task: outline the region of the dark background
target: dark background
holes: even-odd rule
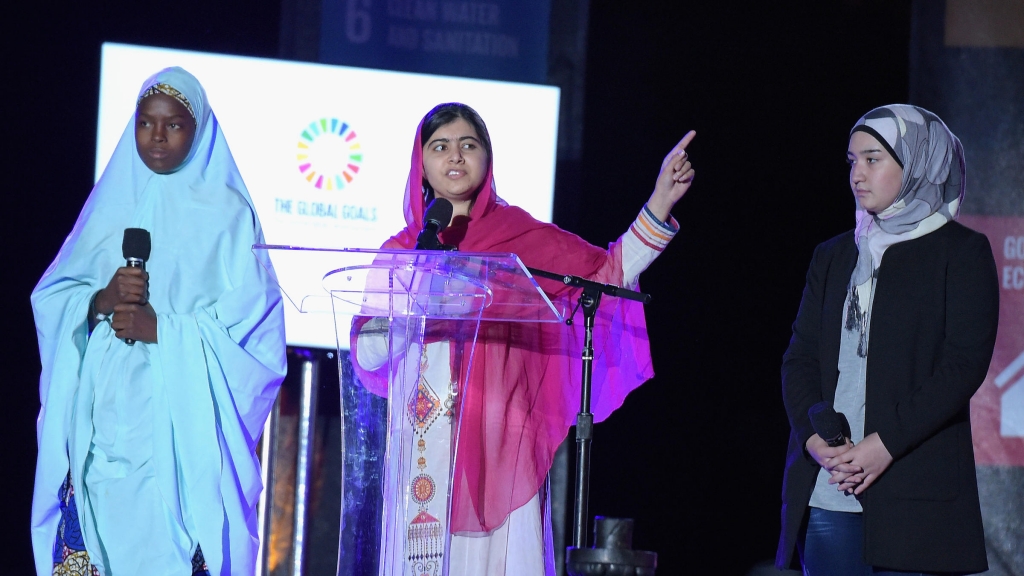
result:
[[[689,128],[699,133],[689,151],[697,172],[695,185],[674,211],[683,231],[641,280],[654,299],[647,312],[657,377],[632,394],[617,413],[596,428],[590,513],[636,518],[635,547],[659,552],[659,574],[744,574],[753,564],[773,557],[777,538],[782,469],[788,428],[779,390],[779,366],[814,245],[853,226],[854,205],[846,181],[845,151],[849,127],[870,107],[907,100],[911,1],[851,0],[818,3],[638,2],[591,2],[588,38],[581,186],[557,191],[555,218],[595,244],[604,245],[624,232],[650,193],[663,156]],[[37,3],[34,7],[5,8],[3,117],[8,178],[2,216],[6,254],[3,364],[8,378],[0,421],[3,435],[4,554],[0,574],[30,574],[29,514],[35,454],[34,426],[39,366],[28,294],[60,247],[91,188],[94,162],[100,43],[111,41],[268,57],[278,56],[280,0],[178,0],[174,2],[85,1],[69,5]],[[252,78],[253,98],[271,78]]]

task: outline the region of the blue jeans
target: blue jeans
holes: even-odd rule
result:
[[[863,558],[863,540],[862,515],[858,513],[838,512],[811,507],[805,536],[799,546],[804,576],[933,576],[926,573],[883,570],[866,564]]]

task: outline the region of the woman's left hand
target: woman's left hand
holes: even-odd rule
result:
[[[157,343],[157,317],[152,305],[148,303],[144,305],[120,303],[115,306],[113,315],[111,319],[111,326],[117,338],[122,339],[131,339],[142,342]]]
[[[856,495],[860,494],[872,485],[874,481],[886,471],[894,460],[876,432],[872,433],[848,451],[829,460],[829,466],[834,467],[840,464],[848,464],[861,468],[862,472],[853,474],[841,481],[838,489],[845,492],[852,491]],[[840,482],[835,477],[828,482],[833,483]]]
[[[655,217],[664,223],[669,220],[671,211],[674,206],[683,196],[691,186],[695,172],[690,162],[686,149],[694,138],[696,133],[691,129],[664,159],[656,184],[655,189],[647,205]]]

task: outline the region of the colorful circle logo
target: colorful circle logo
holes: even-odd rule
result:
[[[350,125],[335,118],[322,118],[309,124],[302,133],[298,142],[297,157],[299,170],[307,181],[318,189],[327,190],[342,190],[351,183],[359,171],[363,158],[361,146],[356,134]]]

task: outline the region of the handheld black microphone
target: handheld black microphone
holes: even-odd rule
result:
[[[147,230],[139,228],[127,228],[124,232],[122,247],[122,254],[126,261],[126,267],[145,269],[145,262],[150,258],[151,250],[151,238],[150,234]],[[134,345],[135,340],[129,338],[124,341],[129,345]]]
[[[424,217],[424,226],[417,238],[415,249],[420,250],[440,250],[445,249],[438,236],[449,224],[452,218],[454,209],[450,201],[443,198],[435,198],[427,208]]]
[[[822,401],[809,408],[808,414],[815,432],[831,447],[842,446],[851,435],[849,422],[844,414],[835,411],[830,402]]]

